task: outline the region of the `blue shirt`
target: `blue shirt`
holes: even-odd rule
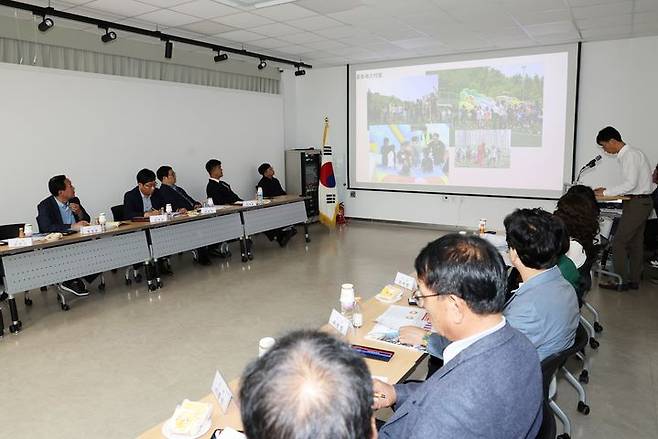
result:
[[[143,202],[143,207],[144,213],[148,212],[152,210],[153,210],[152,204],[150,196],[146,196],[142,193],[140,192]]]
[[[76,221],[72,211],[71,210],[68,203],[63,203],[55,197],[55,199],[58,205],[63,224],[74,224]]]
[[[536,348],[541,361],[552,354],[567,349],[573,345],[576,331],[579,321],[579,311],[578,300],[574,288],[562,275],[558,267],[554,266],[530,279],[515,290],[512,296],[505,306],[503,313],[508,323],[527,337]],[[431,334],[428,343],[428,352],[435,357],[442,357],[444,348],[451,342],[437,334]]]

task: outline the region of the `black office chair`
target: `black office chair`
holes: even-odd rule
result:
[[[574,345],[569,349],[563,352],[567,355],[567,359],[578,355],[584,362],[585,356],[585,349],[588,343],[589,336],[585,328],[581,322],[577,327]],[[585,390],[581,384],[566,367],[563,363],[560,368],[568,382],[575,388],[578,393],[579,399],[577,410],[584,415],[588,415],[590,412],[590,408],[587,403],[587,396]]]
[[[555,439],[557,432],[557,427],[554,414],[552,410],[548,404],[548,401],[544,401],[543,407],[543,411],[542,424],[537,436],[536,439]]]
[[[542,424],[538,438],[544,439],[550,437],[555,437],[557,427],[555,422],[554,415],[557,415],[563,425],[564,433],[557,437],[560,439],[570,439],[571,427],[569,419],[566,415],[554,400],[557,388],[556,381],[556,376],[557,372],[567,359],[566,351],[553,354],[542,361],[541,366],[543,382],[544,406],[545,411]],[[550,429],[550,422],[549,417],[553,417],[553,436],[548,436],[549,431],[544,431]]]

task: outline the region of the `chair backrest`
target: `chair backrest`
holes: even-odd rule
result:
[[[552,410],[545,399],[543,406],[543,411],[542,424],[537,436],[536,439],[555,439],[557,434],[557,430],[556,421]]]
[[[543,382],[543,387],[544,399],[548,401],[549,393],[549,388],[552,380],[555,375],[560,368],[566,361],[568,357],[565,353],[565,351],[564,351],[553,354],[541,361],[542,378]]]
[[[19,229],[24,227],[26,225],[23,223],[19,224],[14,224],[0,225],[0,239],[4,239],[17,238],[19,235]]]
[[[114,219],[114,221],[124,221],[126,220],[123,205],[118,205],[111,207],[112,214]]]

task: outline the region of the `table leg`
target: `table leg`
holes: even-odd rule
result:
[[[308,243],[311,241],[309,234],[309,231],[308,224],[306,223],[303,224],[305,237],[305,242]]]
[[[155,277],[155,270],[154,266],[156,265],[156,260],[147,260],[144,264],[144,270],[146,275],[148,290],[150,291],[154,291],[157,289],[157,285]]]
[[[244,236],[243,236],[239,238],[240,243],[241,257],[242,262],[247,262],[248,258],[247,255],[246,244],[246,240]]]
[[[22,327],[22,323],[19,319],[15,298],[11,293],[8,298],[8,301],[12,323],[9,327],[10,333],[15,333],[19,331]]]
[[[253,260],[253,256],[252,249],[253,242],[251,238],[247,236],[246,239],[246,244],[247,256],[248,260]]]

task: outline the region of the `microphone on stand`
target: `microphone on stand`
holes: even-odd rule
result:
[[[578,183],[583,172],[587,169],[589,169],[595,167],[600,160],[602,159],[602,155],[597,155],[596,157],[591,160],[580,169],[582,170],[579,171],[577,179],[576,178],[575,183]]]

